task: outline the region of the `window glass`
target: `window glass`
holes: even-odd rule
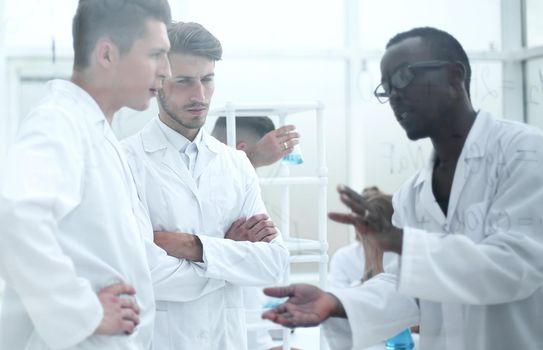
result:
[[[525,0],[526,8],[525,7],[526,15],[526,26],[527,42],[527,46],[539,46],[543,45],[543,22],[541,19],[543,16],[543,1],[539,0]]]
[[[540,59],[531,60],[526,63],[525,100],[527,119],[527,123],[543,129],[543,58],[538,58]]]
[[[430,26],[445,30],[455,36],[462,44],[466,51],[475,50],[491,50],[500,48],[500,0],[482,0],[478,1],[466,0],[445,1],[425,0],[382,0],[378,1],[362,0],[359,4],[359,31],[361,45],[364,50],[384,50],[385,45],[395,34],[415,27]]]

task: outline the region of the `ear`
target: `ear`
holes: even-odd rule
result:
[[[108,39],[103,38],[98,40],[95,49],[95,55],[98,65],[102,67],[107,68],[111,67],[112,65],[116,63],[119,57],[119,51],[116,45]]]
[[[237,150],[246,151],[248,146],[249,145],[245,142],[243,141],[236,143],[236,148]]]
[[[450,66],[449,73],[449,80],[451,88],[451,92],[454,98],[457,98],[462,95],[462,91],[465,90],[466,69],[462,63],[456,62]]]

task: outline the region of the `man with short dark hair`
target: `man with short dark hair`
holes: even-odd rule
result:
[[[250,116],[236,118],[236,149],[244,151],[249,159],[252,165],[256,168],[273,164],[285,156],[293,152],[294,146],[298,144],[300,135],[296,132],[294,125],[285,125],[277,129],[269,117],[263,117]],[[220,141],[226,144],[226,117],[219,117],[216,122],[212,131],[212,135]]]
[[[73,22],[74,67],[71,81],[55,80],[48,84],[49,91],[45,98],[22,122],[15,142],[9,152],[1,174],[0,195],[0,276],[7,282],[0,319],[0,349],[113,349],[147,350],[150,346],[154,317],[154,299],[143,235],[152,233],[147,215],[138,200],[129,168],[110,126],[115,112],[124,106],[139,110],[145,109],[160,87],[164,78],[169,75],[167,24],[171,22],[170,9],[166,0],[80,0]]]
[[[448,33],[432,28],[416,28],[392,38],[381,61],[382,81],[374,93],[381,102],[389,101],[396,118],[410,139],[430,138],[435,151],[428,164],[403,185],[393,198],[394,214],[391,226],[380,219],[379,209],[347,187],[339,186],[340,199],[353,211],[348,214],[330,213],[330,219],[368,229],[366,235],[384,250],[401,254],[397,272],[377,275],[359,288],[333,291],[330,295],[310,286],[300,285],[267,290],[268,295],[291,297],[286,303],[264,316],[276,322],[292,326],[318,324],[331,317],[326,323],[329,341],[334,348],[360,348],[384,339],[420,321],[420,348],[481,350],[502,349],[540,349],[543,345],[543,242],[541,214],[543,203],[543,136],[540,131],[526,125],[492,117],[487,113],[473,109],[469,96],[470,67],[462,46]]]
[[[159,116],[147,124],[143,130],[125,141],[125,148],[140,197],[148,209],[155,233],[156,252],[148,257],[154,263],[153,272],[157,309],[154,345],[156,349],[247,349],[245,312],[243,304],[242,286],[261,286],[276,283],[282,279],[288,263],[288,253],[277,230],[267,214],[261,198],[258,179],[251,164],[243,152],[231,149],[206,133],[203,129],[214,88],[214,63],[221,58],[222,48],[219,41],[201,25],[194,23],[174,23],[168,30],[171,46],[169,57],[173,76],[165,81],[159,93]]]

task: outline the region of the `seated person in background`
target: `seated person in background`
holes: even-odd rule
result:
[[[236,120],[236,149],[244,151],[255,169],[256,168],[273,164],[293,151],[294,146],[298,144],[300,135],[295,130],[295,125],[286,125],[276,129],[272,120],[268,117],[238,117]],[[219,117],[216,122],[212,132],[213,136],[223,143],[227,144],[226,123],[226,117]]]
[[[356,231],[356,242],[337,250],[330,261],[330,268],[328,280],[331,287],[348,287],[357,285],[384,271],[383,266],[395,260],[397,254],[390,252],[385,253],[377,246],[373,246],[368,240],[367,236],[357,228]],[[362,197],[369,201],[377,200],[380,201],[387,201],[390,203],[386,212],[390,220],[392,213],[391,196],[382,192],[376,187],[367,187],[362,192]]]
[[[296,127],[292,125],[286,125],[280,128],[276,129],[272,120],[268,117],[238,117],[236,120],[236,149],[244,151],[255,168],[272,164],[293,151],[293,146],[299,143],[299,134],[293,131]],[[247,331],[248,350],[281,350],[282,346],[274,347],[274,343],[268,331],[263,330],[259,331]],[[259,287],[245,287],[243,291],[244,297],[244,305],[247,310],[254,310],[261,309],[265,301],[265,298]],[[216,122],[212,131],[212,136],[226,144],[227,140],[226,125],[226,117],[219,117]]]

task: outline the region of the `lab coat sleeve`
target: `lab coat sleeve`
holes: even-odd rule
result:
[[[259,242],[242,242],[202,235],[198,236],[202,242],[204,255],[205,269],[205,276],[210,278],[223,279],[233,284],[251,286],[262,286],[279,283],[283,280],[289,261],[289,253],[280,234],[271,243]],[[239,217],[248,218],[257,214],[267,213],[266,209],[262,200],[258,178],[248,158],[244,154],[240,159],[240,168],[247,180],[245,191],[245,199],[242,206]]]
[[[224,280],[211,279],[204,276],[203,268],[197,264],[183,259],[179,259],[167,255],[166,251],[157,246],[151,239],[146,238],[145,241],[151,272],[156,300],[180,302],[186,302],[198,299],[205,295],[221,288],[225,285]]]
[[[205,295],[223,287],[226,283],[221,280],[213,280],[203,276],[203,268],[197,264],[184,259],[180,259],[167,255],[167,252],[154,243],[154,233],[149,217],[149,213],[145,198],[144,178],[146,173],[144,169],[141,160],[136,158],[136,155],[130,146],[123,142],[123,148],[138,192],[139,202],[139,213],[138,217],[145,245],[156,300],[179,302],[186,302],[198,299]]]
[[[526,298],[543,285],[543,227],[542,223],[543,191],[543,173],[540,168],[543,163],[543,138],[536,133],[524,134],[513,139],[502,154],[493,160],[500,162],[495,179],[481,179],[486,184],[497,181],[492,202],[473,204],[485,212],[483,225],[479,225],[484,237],[479,243],[462,234],[438,234],[404,226],[404,235],[399,290],[403,293],[434,301],[482,305],[505,303]]]
[[[60,109],[43,107],[31,113],[22,124],[15,143],[9,152],[3,166],[0,190],[0,275],[20,298],[26,309],[38,334],[50,348],[55,349],[73,346],[93,334],[102,319],[102,307],[88,280],[78,277],[72,261],[63,251],[57,238],[58,223],[78,205],[82,189],[82,181],[84,168],[80,134],[77,127]]]
[[[387,272],[378,275],[359,286],[347,288],[334,288],[330,290],[341,302],[347,314],[347,319],[331,318],[323,323],[325,334],[332,349],[361,349],[375,345],[395,335],[404,329],[419,324],[419,309],[414,299],[399,293],[396,287],[396,274]]]
[[[248,242],[241,242],[202,235],[199,237],[202,242],[204,254],[204,264],[200,264],[203,268],[203,274],[205,277],[224,280],[232,284],[243,286],[263,286],[280,283],[283,280],[288,262],[288,251],[283,244],[280,237],[269,243],[259,242],[254,243]]]

